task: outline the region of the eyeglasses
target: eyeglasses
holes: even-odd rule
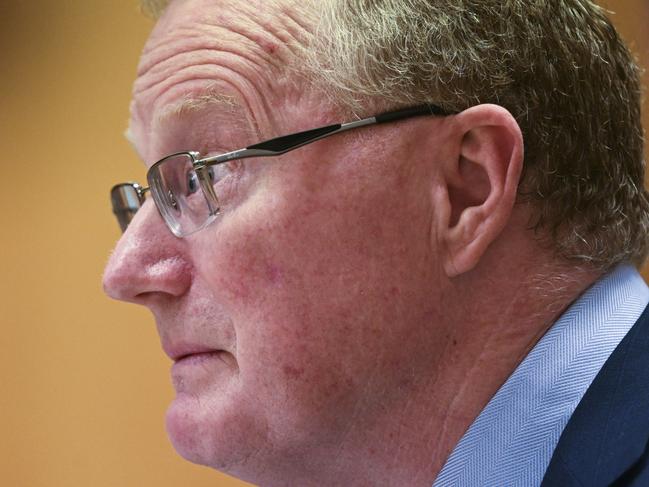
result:
[[[111,190],[112,208],[123,232],[144,202],[146,193],[150,191],[158,211],[172,233],[178,237],[185,237],[204,228],[217,218],[220,208],[216,187],[221,179],[217,166],[225,163],[247,158],[277,156],[330,136],[365,126],[396,121],[408,118],[427,115],[442,116],[451,114],[439,106],[428,104],[384,113],[371,117],[351,122],[326,126],[275,138],[241,149],[214,156],[204,158],[197,152],[191,151],[174,153],[163,158],[151,166],[147,173],[148,188],[133,182],[117,184]]]

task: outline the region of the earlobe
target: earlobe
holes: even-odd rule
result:
[[[443,211],[438,214],[438,235],[442,241],[444,270],[450,278],[474,269],[492,242],[497,239],[509,220],[514,206],[523,162],[523,140],[519,126],[511,114],[503,108],[495,105],[481,105],[467,110],[456,116],[453,133],[459,150],[454,160],[447,160],[444,175],[443,188],[437,188],[435,198],[436,208]]]

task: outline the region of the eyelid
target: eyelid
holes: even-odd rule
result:
[[[223,154],[229,152],[233,150],[232,148],[227,148],[216,146],[211,145],[210,147],[201,147],[198,151],[200,155],[200,158],[204,158],[211,157]]]
[[[240,173],[240,170],[244,161],[242,160],[232,160],[234,161],[229,161],[221,163],[215,164],[209,166],[211,170],[219,172],[224,175],[228,174],[236,174]]]
[[[235,160],[228,161],[215,164],[212,164],[211,167],[217,167],[227,169],[231,171],[240,167],[244,160],[235,159]],[[201,158],[213,157],[211,156],[222,154],[217,152],[216,152],[212,154],[208,154],[204,156],[201,154]]]

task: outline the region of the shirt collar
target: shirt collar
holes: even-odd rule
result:
[[[622,264],[598,281],[570,306],[539,341],[489,402],[456,446],[434,483],[434,487],[507,485],[527,487],[540,484],[561,434],[577,405],[608,357],[637,320],[649,302],[649,289],[634,267]]]

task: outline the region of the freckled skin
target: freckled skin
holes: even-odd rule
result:
[[[174,445],[187,458],[250,478],[250,472],[274,469],[269,478],[281,479],[308,458],[331,458],[350,428],[350,417],[380,414],[397,398],[385,393],[406,382],[403,373],[429,366],[429,353],[412,331],[422,320],[424,307],[430,307],[430,296],[419,283],[428,277],[419,264],[427,259],[426,233],[426,202],[416,190],[425,190],[416,177],[405,178],[394,162],[410,153],[406,142],[389,147],[388,159],[377,161],[377,150],[386,149],[385,139],[396,128],[377,127],[372,134],[322,142],[287,155],[272,163],[251,160],[246,163],[251,175],[241,204],[233,205],[216,224],[183,241],[170,237],[150,204],[138,214],[116,251],[112,261],[123,259],[122,268],[107,268],[108,278],[163,258],[181,262],[187,288],[166,294],[171,276],[159,276],[156,283],[132,284],[120,297],[148,305],[154,312],[163,341],[185,334],[231,353],[233,366],[210,379],[176,378],[183,391],[168,410],[168,429]],[[283,83],[278,66],[289,53],[263,25],[267,21],[241,16],[236,7],[214,8],[213,2],[190,1],[174,3],[155,30],[144,51],[132,107],[132,126],[138,150],[148,162],[178,148],[150,128],[155,113],[185,94],[205,86],[203,78],[219,82],[224,91],[235,98],[262,131],[277,135],[337,121],[332,111],[321,111],[322,102],[305,88]],[[122,255],[132,239],[138,239],[142,247],[137,254]],[[420,219],[399,217],[414,208]],[[380,400],[381,411],[372,411]]]
[[[525,233],[529,213],[518,216],[517,250],[500,243],[491,247],[482,269],[451,282],[444,271],[442,238],[437,235],[443,216],[432,195],[440,189],[445,162],[457,158],[449,141],[458,129],[452,120],[433,117],[377,126],[318,142],[273,160],[247,160],[221,203],[222,215],[208,228],[181,240],[172,236],[148,199],[118,244],[105,270],[104,285],[110,296],[148,306],[154,314],[163,346],[181,342],[226,352],[191,369],[181,367],[171,372],[177,395],[167,413],[167,427],[174,446],[184,457],[263,485],[430,485],[454,443],[515,365],[539,328],[530,327],[491,341],[489,325],[500,334],[518,320],[513,296],[526,304],[531,299],[521,291],[527,265],[542,255]],[[321,96],[292,78],[284,67],[292,61],[293,46],[305,39],[307,21],[261,2],[187,0],[173,2],[157,25],[143,52],[131,106],[131,128],[137,152],[149,165],[168,153],[207,145],[230,150],[258,142],[233,130],[223,113],[190,114],[186,120],[162,127],[155,122],[168,106],[191,94],[217,91],[233,99],[261,139],[344,121]],[[494,342],[507,350],[493,375],[480,360],[485,347],[496,357]],[[497,293],[488,282],[501,282]],[[539,298],[539,310],[548,307]]]

